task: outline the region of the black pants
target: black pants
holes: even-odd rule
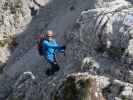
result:
[[[56,61],[51,63],[50,62],[51,68],[47,69],[46,73],[48,76],[52,75],[56,72],[59,71],[60,68]]]

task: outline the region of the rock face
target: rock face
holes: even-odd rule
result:
[[[73,39],[77,40],[77,43],[79,39],[80,40],[79,42],[83,44],[83,45],[86,50],[85,46],[87,46],[90,52],[97,52],[107,53],[108,56],[118,59],[122,57],[121,56],[125,54],[125,52],[130,54],[131,56],[130,50],[132,51],[130,48],[130,44],[132,32],[132,26],[130,26],[124,25],[124,18],[128,15],[132,15],[132,9],[131,5],[124,1],[119,3],[118,2],[117,0],[114,2],[105,2],[105,5],[101,5],[104,7],[102,8],[94,9],[86,11],[82,11],[79,19],[77,19],[77,23],[75,23],[75,25],[74,29],[76,32],[71,33],[67,34],[68,38],[69,39],[73,38]],[[76,30],[75,28],[76,28],[79,28]],[[96,53],[92,54],[94,55]],[[76,53],[74,56],[75,57]],[[81,54],[83,54],[82,52]]]
[[[1,0],[0,3],[0,48],[0,100],[133,100],[133,49],[132,51],[133,43],[133,8],[131,0],[83,0],[28,0]],[[61,70],[53,75],[48,77],[45,74],[46,69],[51,66],[43,59],[45,58],[39,56],[36,48],[35,47],[35,43],[34,36],[35,36],[49,29],[53,30],[55,33],[55,38],[62,44],[66,44],[66,56],[59,54],[57,56],[57,60],[61,68]]]
[[[2,65],[7,62],[8,59],[12,50],[18,45],[16,39],[16,37],[18,33],[17,32],[19,31],[17,31],[20,27],[20,29],[29,22],[31,18],[30,15],[30,10],[28,8],[27,2],[26,4],[25,1],[19,0],[1,0],[0,3],[0,28],[1,26],[0,31],[0,62]],[[9,50],[10,48],[11,50]]]
[[[77,20],[71,31],[68,31],[66,35],[65,33],[66,41],[69,41],[68,46],[68,54],[69,60],[68,62],[74,61],[79,62],[83,60],[83,62],[88,60],[86,58],[92,57],[93,58],[96,65],[100,66],[97,73],[105,75],[108,75],[114,78],[131,83],[133,78],[132,75],[132,42],[131,44],[132,39],[132,35],[133,27],[131,23],[133,18],[133,10],[132,6],[130,2],[122,1],[120,2],[116,0],[111,2],[102,1],[98,1],[96,5],[96,9],[91,9],[87,11],[82,11],[81,14]],[[113,94],[108,95],[106,99],[109,100],[114,100],[118,99],[120,94],[119,93],[121,89],[122,86],[120,84],[110,85],[108,91],[112,91]],[[129,23],[128,24],[127,18],[131,19]],[[88,62],[88,67],[90,67],[89,63]]]
[[[20,25],[25,24],[26,24],[26,21],[23,20],[27,20],[27,22],[30,18],[30,10],[26,8],[28,8],[28,6],[23,2],[25,1],[17,0],[1,0],[0,6],[1,10],[0,16],[2,17],[0,17],[1,23],[1,31],[0,29],[1,34],[0,41],[1,39],[1,46],[4,46],[4,44],[2,44],[2,43],[5,39],[5,43],[7,38],[8,39],[13,36],[18,34],[16,34],[16,29],[20,27]]]
[[[88,56],[94,57],[94,58],[104,72],[107,73],[112,74],[113,76],[123,80],[129,71],[132,67],[132,43],[130,43],[132,40],[131,36],[132,34],[132,25],[127,25],[126,19],[128,16],[132,16],[132,8],[131,4],[125,1],[120,2],[116,0],[117,1],[111,2],[103,2],[103,8],[99,8],[100,6],[101,1],[97,3],[97,9],[93,9],[86,11],[82,11],[80,16],[71,31],[66,34],[66,41],[69,41],[68,46],[68,53],[69,61],[75,61],[73,60],[79,61],[83,60],[86,57],[90,57]]]

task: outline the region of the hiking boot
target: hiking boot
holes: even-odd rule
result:
[[[52,69],[51,70],[53,74],[61,69],[60,68],[59,66],[52,66]]]
[[[48,68],[46,71],[46,75],[49,76],[53,74],[52,69]]]

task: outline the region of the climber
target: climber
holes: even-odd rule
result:
[[[43,44],[43,55],[51,65],[51,68],[47,69],[46,73],[48,76],[53,74],[59,70],[60,69],[58,63],[57,65],[56,57],[56,53],[57,51],[65,53],[64,52],[66,47],[64,46],[59,46],[55,40],[53,38],[54,33],[50,30],[48,31],[47,31],[46,35],[46,39],[44,39],[42,46]]]

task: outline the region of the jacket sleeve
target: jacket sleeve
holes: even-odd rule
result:
[[[62,47],[61,47],[56,43],[57,44],[52,44],[47,41],[45,41],[43,42],[43,46],[44,46],[48,48],[51,48],[60,50]]]
[[[59,46],[61,47],[57,50],[60,52],[64,53],[65,52],[65,48],[64,50],[63,46]]]

